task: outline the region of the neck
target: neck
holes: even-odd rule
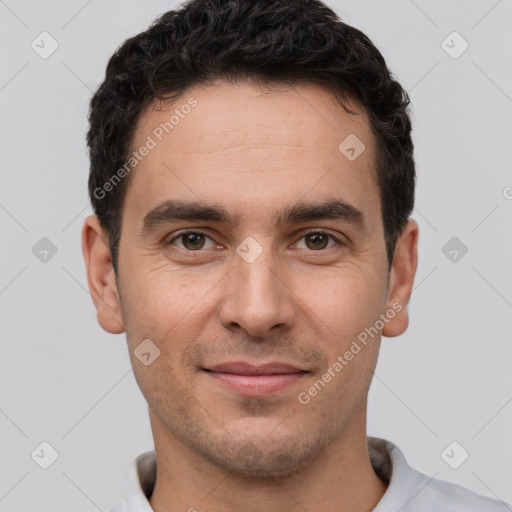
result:
[[[368,452],[366,430],[366,408],[362,407],[354,416],[344,432],[321,454],[298,473],[286,478],[247,478],[237,474],[231,474],[207,461],[172,436],[150,409],[150,416],[157,460],[157,480],[149,503],[155,512],[205,512],[227,512],[241,510],[252,512],[264,510],[271,512],[302,512],[306,510],[321,510],[325,512],[371,512],[385,493],[387,486],[376,474],[371,465]]]

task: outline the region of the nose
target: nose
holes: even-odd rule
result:
[[[244,329],[248,335],[261,338],[272,330],[286,330],[292,327],[296,314],[293,299],[294,295],[289,284],[285,282],[284,273],[279,271],[279,265],[275,262],[270,249],[265,249],[255,261],[249,262],[240,257],[236,256],[231,270],[224,281],[225,295],[220,310],[220,319],[223,326],[228,330]]]

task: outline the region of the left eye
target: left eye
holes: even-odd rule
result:
[[[308,233],[301,238],[301,240],[304,239],[306,248],[315,251],[326,249],[338,244],[339,242],[334,236],[327,233],[321,232],[312,232]],[[329,239],[333,240],[335,242],[328,247]]]

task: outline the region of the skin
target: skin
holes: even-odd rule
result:
[[[197,511],[371,511],[388,487],[374,472],[368,456],[366,432],[367,395],[378,356],[381,334],[390,337],[404,333],[408,324],[407,308],[417,266],[418,224],[410,219],[397,243],[391,270],[386,257],[379,190],[375,177],[375,144],[364,109],[353,100],[347,105],[359,115],[348,115],[332,93],[318,85],[306,84],[271,91],[248,82],[236,85],[220,81],[191,89],[164,110],[147,109],[139,119],[132,148],[140,148],[154,129],[192,96],[199,104],[137,165],[125,198],[119,254],[119,275],[116,283],[105,233],[95,215],[85,219],[82,242],[89,286],[101,327],[111,333],[126,333],[134,375],[147,402],[157,458],[157,480],[150,504],[156,512]],[[260,364],[272,361],[286,362],[308,371],[294,385],[267,397],[245,397],[220,385],[201,368],[236,359]],[[240,218],[233,226],[211,221],[176,221],[163,224],[144,236],[140,234],[144,216],[158,204],[170,198],[219,204]],[[364,222],[360,225],[342,220],[315,219],[294,224],[276,225],[273,213],[301,201],[322,202],[339,198],[362,211]],[[297,394],[310,388],[365,329],[374,326],[379,316],[392,309],[395,303],[403,306],[377,335],[307,404],[299,403]],[[349,134],[356,134],[367,148],[355,161],[349,161],[337,148]],[[143,339],[151,339],[161,354],[147,367],[133,353]],[[252,264],[241,258],[235,250],[250,235],[264,250]],[[207,236],[199,250],[182,238],[169,243],[180,231],[191,228]],[[340,240],[314,246],[307,232],[327,232]]]

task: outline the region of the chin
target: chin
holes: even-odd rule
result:
[[[227,472],[248,478],[261,479],[287,478],[300,473],[304,466],[322,452],[325,447],[319,440],[309,444],[302,439],[285,439],[281,435],[280,439],[270,440],[266,438],[248,441],[244,439],[237,442],[233,437],[211,444],[207,451],[203,451],[202,455],[215,465]]]

